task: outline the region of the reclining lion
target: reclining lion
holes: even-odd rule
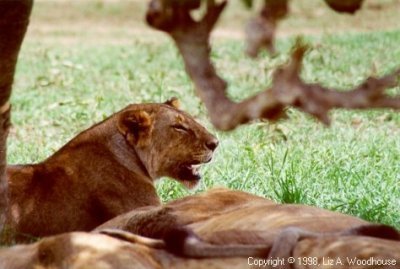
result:
[[[133,104],[79,134],[45,161],[37,164],[9,166],[7,170],[9,185],[9,194],[10,206],[7,218],[8,226],[17,234],[10,239],[27,240],[31,237],[39,237],[73,231],[89,231],[107,220],[139,207],[161,204],[153,182],[160,177],[167,176],[175,179],[189,187],[196,185],[200,178],[198,166],[211,160],[213,152],[218,144],[218,140],[190,116],[177,108],[177,100],[173,99],[163,104]],[[6,231],[6,235],[11,233]]]
[[[59,269],[66,268],[73,269],[94,268],[145,269],[246,268],[310,268],[341,269],[398,268],[400,260],[400,234],[388,226],[372,224],[358,218],[309,206],[299,205],[283,205],[243,192],[224,189],[215,189],[202,194],[186,197],[161,206],[152,206],[138,209],[113,219],[97,228],[93,233],[70,233],[42,239],[34,244],[17,246],[0,250],[0,268],[11,269]],[[386,266],[377,266],[383,262]]]
[[[279,204],[264,198],[240,191],[218,188],[201,194],[185,197],[160,206],[153,206],[135,210],[116,217],[97,227],[95,231],[114,235],[120,238],[124,238],[124,234],[120,234],[114,229],[125,231],[149,238],[166,240],[167,245],[171,243],[168,247],[178,249],[178,254],[186,255],[184,251],[185,244],[198,236],[204,241],[216,245],[236,244],[253,245],[273,245],[277,242],[282,245],[291,243],[293,248],[297,242],[307,238],[314,238],[322,236],[330,237],[355,236],[369,236],[400,241],[400,234],[394,229],[384,225],[371,223],[353,216],[305,205],[287,204]],[[400,242],[396,243],[400,248]],[[257,253],[257,247],[253,250]]]

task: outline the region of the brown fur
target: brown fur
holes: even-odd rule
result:
[[[322,233],[342,231],[356,226],[368,224],[367,222],[355,217],[310,206],[290,204],[278,204],[270,200],[244,192],[218,188],[198,195],[190,196],[171,202],[166,205],[149,207],[125,213],[99,226],[96,230],[100,230],[104,228],[115,228],[154,238],[162,238],[169,227],[188,227],[207,241],[217,244],[236,243],[257,243],[254,238],[248,238],[247,235],[252,232],[257,233],[263,243],[262,233],[267,231],[267,238],[273,230],[277,233],[283,229],[291,227],[301,228],[311,232],[318,232]],[[236,235],[230,238],[224,235],[231,232]],[[241,236],[242,231],[245,236]]]
[[[107,228],[116,228],[153,238],[170,238],[183,244],[176,246],[172,246],[174,253],[179,247],[178,254],[201,257],[204,253],[210,253],[208,257],[220,256],[226,258],[226,251],[231,251],[234,256],[244,256],[252,252],[255,256],[288,257],[298,250],[303,253],[297,257],[307,256],[303,247],[304,241],[310,240],[319,246],[326,245],[322,248],[309,248],[314,257],[328,257],[345,256],[348,252],[355,257],[365,256],[366,251],[372,256],[378,258],[387,257],[388,259],[394,257],[400,258],[400,233],[390,227],[372,224],[358,218],[309,206],[302,205],[278,204],[266,199],[242,192],[223,189],[215,189],[203,194],[187,197],[170,203],[164,206],[156,206],[142,210],[133,211],[122,215],[98,227],[97,231]],[[189,230],[202,239],[198,245],[189,245],[179,237],[179,233],[174,233],[176,227]],[[221,246],[220,249],[213,250],[208,243]],[[381,248],[386,244],[398,250],[390,252],[388,247]],[[335,242],[340,242],[341,248],[336,247]],[[187,242],[194,239],[189,235]],[[240,252],[240,245],[245,245]],[[249,251],[250,244],[254,248]],[[364,242],[361,238],[367,238]],[[334,249],[333,253],[328,251]]]
[[[10,208],[8,214],[8,224],[16,234],[10,239],[26,240],[32,237],[38,237],[72,231],[89,231],[104,222],[121,214],[140,207],[160,204],[153,181],[163,176],[168,176],[177,180],[189,187],[196,185],[200,176],[191,169],[193,164],[200,164],[210,161],[218,142],[214,136],[187,114],[174,107],[176,99],[163,104],[151,104],[131,105],[78,135],[53,155],[39,164],[10,166],[7,170],[9,185]]]
[[[252,245],[264,245],[268,252],[277,239],[281,246],[292,239],[281,235],[291,235],[287,233],[292,227],[320,235],[296,239],[293,245],[289,245],[287,250],[295,259],[305,257],[315,257],[321,263],[318,268],[362,269],[373,268],[369,265],[357,267],[347,264],[346,257],[393,259],[400,259],[400,242],[362,235],[353,234],[354,228],[371,224],[357,218],[308,206],[296,205],[280,205],[266,199],[242,192],[223,189],[217,189],[201,194],[188,197],[171,202],[164,206],[149,206],[120,216],[98,227],[97,231],[107,228],[121,228],[151,237],[161,237],[166,228],[177,225],[191,229],[205,241],[222,246],[239,244]],[[92,268],[146,268],[151,269],[166,268],[170,269],[221,268],[259,268],[248,266],[248,257],[209,258],[197,259],[176,256],[166,251],[150,240],[152,247],[147,246],[146,240],[133,240],[133,244],[103,235],[82,233],[70,233],[44,239],[34,244],[0,250],[0,267],[8,269],[30,268],[51,269],[62,269],[64,265],[71,269]],[[341,257],[344,265],[336,265],[322,264],[323,259]],[[317,268],[313,266],[305,266],[297,263],[292,266],[287,267],[279,266],[275,268]],[[374,235],[380,237],[379,233]]]
[[[177,257],[163,250],[149,248],[145,246],[137,244],[131,244],[105,235],[76,232],[45,238],[38,242],[30,245],[22,245],[0,250],[0,268],[5,269],[116,269],[159,269],[163,268],[168,269],[218,269],[231,268],[233,269],[248,268],[246,260],[241,258],[217,259],[189,259]]]

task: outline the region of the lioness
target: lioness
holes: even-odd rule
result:
[[[190,196],[169,203],[165,205],[142,208],[118,217],[100,226],[96,231],[124,239],[124,241],[94,233],[71,233],[45,238],[34,244],[9,248],[0,250],[0,267],[8,269],[30,268],[57,269],[68,268],[73,269],[92,268],[147,269],[244,268],[318,268],[355,269],[380,268],[365,263],[371,258],[393,264],[382,268],[398,268],[400,254],[399,233],[390,227],[372,224],[354,217],[313,207],[300,205],[280,205],[266,199],[242,192],[216,188],[203,194]],[[181,225],[198,235],[192,236],[180,248],[169,248],[180,241],[179,235],[166,239],[170,226]],[[312,232],[304,237],[293,237],[295,229]],[[135,232],[137,235],[125,234],[119,230],[104,230],[104,228],[121,228]],[[145,234],[151,237],[165,239],[138,238],[137,234]],[[294,258],[294,263],[288,263],[288,254]],[[279,262],[272,266],[271,262]]]
[[[188,114],[178,109],[176,98],[161,104],[133,104],[79,134],[49,158],[37,164],[9,166],[7,170],[9,185],[10,208],[7,216],[9,226],[15,230],[18,240],[27,239],[31,236],[38,237],[72,231],[88,231],[116,216],[139,207],[161,204],[154,185],[155,180],[164,176],[174,178],[188,187],[192,187],[198,183],[200,176],[198,169],[200,164],[209,162],[218,144],[218,140]]]

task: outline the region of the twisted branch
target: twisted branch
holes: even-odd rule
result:
[[[230,130],[241,124],[257,119],[276,120],[284,115],[284,109],[288,107],[296,107],[303,111],[312,115],[325,124],[329,124],[328,112],[334,108],[360,109],[373,108],[400,108],[400,97],[392,97],[385,95],[384,90],[397,85],[397,79],[400,74],[400,69],[380,78],[370,77],[357,87],[349,91],[341,92],[315,84],[306,83],[300,78],[301,64],[307,48],[303,43],[297,42],[292,52],[290,63],[279,68],[273,73],[273,82],[271,88],[261,92],[239,103],[231,101],[226,94],[227,83],[218,75],[210,58],[210,47],[209,40],[210,34],[226,5],[226,0],[219,3],[213,0],[208,0],[206,12],[202,19],[195,21],[189,13],[199,5],[184,5],[180,0],[178,5],[172,0],[151,0],[146,19],[150,26],[170,34],[183,58],[186,71],[195,85],[197,93],[204,102],[214,126],[221,130]],[[268,29],[257,38],[249,39],[249,54],[255,56],[262,47],[272,48],[270,44],[271,39],[268,35]],[[269,7],[270,13],[261,13],[265,21],[275,22],[286,14],[287,10],[285,4],[276,9]],[[250,27],[247,31],[251,31]]]

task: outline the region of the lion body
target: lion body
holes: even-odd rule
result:
[[[291,238],[282,237],[282,231],[289,227],[295,227],[319,233],[322,235],[298,240],[292,245],[288,245],[288,251],[296,262],[288,267],[288,263],[267,266],[264,268],[280,268],[303,269],[307,268],[362,269],[372,268],[367,264],[358,266],[349,263],[348,258],[354,260],[365,260],[372,257],[376,260],[398,261],[400,257],[400,245],[399,241],[367,236],[335,233],[369,223],[358,218],[309,206],[297,205],[280,205],[266,199],[242,192],[223,189],[215,189],[202,194],[187,197],[173,201],[165,205],[144,207],[122,215],[100,226],[92,233],[69,233],[46,238],[29,245],[22,245],[0,250],[0,267],[10,269],[30,268],[59,269],[67,267],[71,269],[93,268],[150,269],[195,269],[208,268],[212,269],[233,268],[237,269],[258,268],[257,262],[273,261],[267,254],[273,244],[279,243],[286,247],[285,242]],[[137,243],[128,242],[96,233],[105,228],[117,228],[152,237],[162,236],[162,231],[167,226],[176,224],[191,228],[204,240],[218,246],[237,245],[265,245],[266,253],[263,257],[245,257],[205,258],[199,259],[174,255],[164,249],[160,249]],[[384,268],[398,268],[394,265]],[[339,258],[341,263],[335,263]],[[311,263],[318,262],[318,266]]]

